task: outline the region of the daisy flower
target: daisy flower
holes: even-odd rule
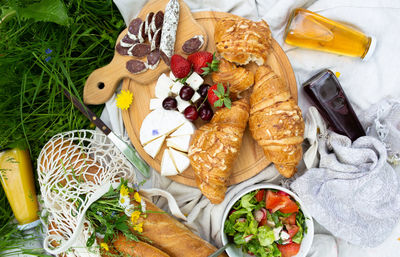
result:
[[[116,103],[117,107],[123,110],[127,110],[130,106],[131,105],[133,100],[133,96],[131,92],[127,90],[123,90],[117,95],[116,99]]]

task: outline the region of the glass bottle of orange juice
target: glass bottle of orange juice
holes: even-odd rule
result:
[[[355,29],[343,24],[326,18],[310,11],[300,8],[293,10],[286,27],[285,34],[285,42],[288,44],[301,47],[355,57],[359,57],[365,60],[371,56],[376,46],[376,41],[374,37],[370,37]]]
[[[22,229],[26,229],[38,225],[38,203],[36,195],[34,180],[31,161],[29,151],[17,148],[10,149],[0,152],[0,180],[15,217]]]

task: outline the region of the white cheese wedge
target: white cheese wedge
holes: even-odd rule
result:
[[[165,149],[163,155],[161,165],[161,175],[164,176],[171,176],[179,174],[174,164],[168,149]]]
[[[183,152],[188,152],[189,147],[191,138],[191,135],[182,135],[184,136],[170,137],[168,138],[166,142],[167,142],[167,146]]]
[[[157,81],[155,88],[155,95],[157,98],[164,99],[169,95],[173,82],[167,75],[163,74],[161,74]]]
[[[202,85],[204,81],[202,77],[198,74],[195,72],[194,72],[187,78],[186,83],[190,85],[195,91],[199,89],[200,85]]]
[[[187,107],[191,105],[188,101],[181,99],[182,98],[178,95],[175,99],[177,100],[177,107],[179,112],[183,112]]]
[[[168,149],[170,153],[174,164],[179,173],[181,173],[185,170],[190,166],[190,161],[186,154],[183,153],[178,151],[171,148]]]
[[[200,100],[201,95],[200,97],[200,94],[196,93],[198,92],[195,92],[191,99],[191,100],[193,103],[197,101],[199,98]]]
[[[174,137],[188,135],[192,135],[195,131],[196,128],[195,127],[192,122],[188,121],[185,122],[185,123],[174,132],[170,135],[170,137]]]
[[[152,141],[144,146],[143,148],[146,152],[147,153],[154,159],[159,152],[163,144],[166,137],[166,135],[164,135]]]
[[[150,99],[149,109],[152,110],[159,109],[157,108],[162,108],[162,105],[163,99],[157,98],[152,98],[154,99]]]
[[[174,75],[172,71],[170,71],[169,78],[173,81],[175,81],[177,79]]]
[[[175,81],[171,89],[171,92],[177,95],[179,95],[179,93],[181,89],[184,85],[181,82],[177,81],[176,83]]]
[[[168,135],[176,130],[186,122],[187,120],[184,115],[176,111],[166,110],[159,108],[149,113],[144,119],[141,126],[140,131],[140,141],[142,145],[145,145],[151,141],[159,137],[164,135]]]

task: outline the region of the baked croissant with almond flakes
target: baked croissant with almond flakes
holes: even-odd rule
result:
[[[239,153],[243,136],[247,123],[249,115],[249,104],[246,98],[233,102],[231,108],[223,108],[216,111],[210,122],[197,129],[193,135],[188,154],[192,168],[193,168],[197,185],[201,192],[214,204],[220,204],[224,199],[233,164]]]
[[[284,176],[288,178],[293,176],[297,170],[296,167],[302,158],[302,146],[304,131],[304,123],[300,109],[291,95],[288,87],[281,79],[269,66],[260,66],[257,70],[255,76],[255,85],[250,100],[250,107],[249,127],[253,137],[263,149],[267,159],[274,163],[278,171]]]
[[[254,81],[254,76],[253,72],[249,71],[242,67],[237,67],[235,64],[225,60],[226,59],[221,59],[219,66],[218,72],[212,72],[212,79],[214,83],[218,83],[229,84],[230,93],[232,97],[237,98],[240,93],[246,90],[253,85]]]

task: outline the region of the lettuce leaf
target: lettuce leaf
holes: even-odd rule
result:
[[[274,234],[272,229],[270,227],[266,226],[262,226],[258,228],[258,237],[259,241],[262,246],[267,246],[272,244],[275,240]]]

